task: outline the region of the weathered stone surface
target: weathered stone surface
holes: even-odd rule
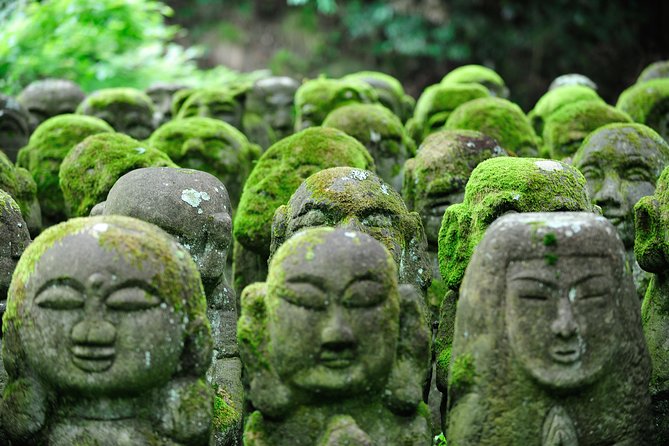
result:
[[[188,87],[181,84],[175,83],[155,83],[144,91],[154,104],[153,127],[157,128],[172,119],[172,101],[175,93]]]
[[[27,111],[12,97],[0,94],[0,149],[12,162],[16,161],[17,151],[27,143],[30,135],[30,116]]]
[[[475,252],[466,274],[461,290],[448,378],[448,443],[455,445],[592,445],[596,444],[645,445],[650,429],[648,381],[650,374],[650,363],[641,328],[639,308],[631,278],[625,267],[624,247],[614,227],[602,217],[587,213],[529,213],[502,217],[491,225]]]
[[[313,228],[299,233],[282,245],[272,259],[267,282],[254,284],[244,290],[238,336],[243,361],[248,373],[250,397],[256,410],[250,417],[245,428],[245,445],[333,445],[345,440],[361,445],[430,445],[431,439],[422,393],[429,367],[430,336],[420,297],[412,286],[398,286],[396,265],[392,255],[377,241],[365,234],[345,229]]]
[[[266,149],[279,140],[292,134],[294,130],[294,97],[299,84],[295,79],[283,76],[276,76],[257,80],[248,92],[246,97],[243,121],[244,132],[251,141]]]
[[[75,112],[78,106],[85,99],[85,94],[77,84],[69,80],[63,79],[43,79],[29,84],[19,95],[17,99],[30,115],[30,123],[33,130],[38,127],[41,123],[54,116],[64,114],[71,114]]]
[[[148,138],[155,128],[153,122],[154,106],[149,96],[139,90],[131,88],[107,88],[96,91],[88,96],[79,106],[76,113],[97,117],[109,123],[117,132],[125,134],[137,140],[143,140]]]
[[[568,74],[564,74],[557,77],[552,81],[548,89],[550,91],[567,86],[583,86],[588,88],[592,90],[597,90],[597,86],[596,83],[586,76],[578,73],[570,73]]]
[[[665,60],[663,61],[659,61],[652,63],[645,68],[640,74],[637,80],[637,83],[642,83],[653,79],[662,78],[669,78],[669,60]]]
[[[454,69],[444,76],[441,82],[444,83],[467,84],[476,83],[482,85],[488,89],[491,95],[502,98],[507,98],[509,95],[509,91],[505,84],[504,80],[493,70],[487,67],[480,65],[473,64],[459,67]]]
[[[215,391],[203,380],[211,359],[211,336],[206,314],[206,301],[196,266],[187,251],[156,226],[129,217],[105,216],[70,220],[45,231],[28,247],[18,264],[9,290],[7,308],[3,321],[4,361],[9,377],[0,412],[2,426],[9,438],[19,444],[30,443],[56,445],[89,444],[167,444],[202,445],[208,443]]]

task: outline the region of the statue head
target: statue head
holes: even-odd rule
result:
[[[630,116],[634,122],[643,124],[650,127],[663,137],[665,141],[669,141],[669,115],[667,112],[669,101],[669,77],[663,77],[635,84],[623,91],[617,100],[616,107]]]
[[[63,194],[60,188],[58,175],[62,161],[72,148],[89,136],[95,134],[115,131],[106,122],[98,118],[72,114],[51,117],[38,126],[31,136],[27,146],[21,149],[18,154],[17,165],[28,170],[34,179],[37,187],[37,196],[46,225],[54,224],[66,219]]]
[[[594,89],[581,85],[566,85],[553,89],[549,89],[537,102],[534,107],[528,114],[528,116],[537,135],[543,135],[544,125],[550,116],[565,106],[584,101],[593,101],[601,104],[605,104],[604,100],[598,95]]]
[[[637,83],[642,83],[651,80],[661,78],[669,78],[669,60],[665,60],[663,61],[659,61],[652,63],[645,68],[640,74],[637,80]]]
[[[377,174],[385,181],[393,186],[394,190],[401,191],[404,162],[416,153],[415,144],[408,134],[398,117],[385,107],[377,104],[353,104],[340,107],[331,112],[323,123],[323,127],[331,127],[336,128],[355,138],[365,146],[374,160]]]
[[[402,122],[406,122],[412,115],[415,104],[415,100],[410,96],[406,94],[402,85],[399,80],[383,72],[371,71],[360,71],[344,76],[341,80],[358,80],[369,84],[377,92],[379,103],[392,111]]]
[[[669,145],[653,130],[641,124],[612,124],[600,128],[589,135],[574,156],[573,165],[581,171],[586,179],[590,197],[595,204],[601,207],[603,214],[617,229],[627,249],[631,250],[634,243],[634,220],[633,207],[642,197],[653,194],[656,181],[663,169],[669,162]]]
[[[0,148],[12,162],[16,161],[16,155],[20,148],[26,144],[30,135],[30,124],[29,126],[30,117],[26,109],[22,106],[12,97],[0,94]]]
[[[165,153],[176,163],[180,166],[203,171],[212,174],[224,183],[229,193],[233,208],[237,206],[243,185],[252,168],[254,161],[260,156],[260,148],[249,142],[245,135],[231,125],[218,119],[199,117],[194,117],[174,120],[163,125],[152,134],[149,140],[149,146]]]
[[[665,168],[657,181],[653,195],[643,197],[634,205],[634,251],[636,260],[644,270],[655,273],[663,273],[669,263],[669,237],[664,233],[669,221],[669,197],[667,192],[669,188],[669,169]]]
[[[479,65],[466,65],[457,68],[451,71],[442,79],[442,83],[468,84],[475,83],[482,85],[489,91],[492,96],[503,98],[509,97],[509,91],[505,84],[503,79],[493,70],[487,67]]]
[[[45,79],[30,83],[19,95],[17,99],[30,115],[31,119],[31,128],[34,129],[47,119],[57,115],[74,113],[79,105],[85,98],[85,94],[77,84],[69,80],[61,79]]]
[[[274,76],[257,80],[249,91],[246,97],[245,108],[245,112],[259,116],[262,120],[268,124],[275,134],[275,140],[279,140],[293,133],[294,127],[294,95],[300,85],[294,78]]]
[[[18,206],[31,234],[35,235],[39,233],[42,227],[42,220],[41,211],[37,196],[36,184],[31,175],[26,169],[15,166],[4,153],[0,152],[0,188],[12,196]]]
[[[154,128],[158,128],[158,127],[172,119],[172,101],[176,92],[186,88],[184,85],[173,83],[164,83],[155,83],[144,91],[154,104],[154,113],[153,120]]]
[[[439,233],[439,264],[441,273],[449,288],[458,290],[474,249],[480,241],[488,227],[498,218],[507,213],[574,211],[593,211],[587,192],[585,178],[576,168],[561,162],[543,159],[504,157],[498,157],[483,161],[473,170],[465,188],[464,199],[462,203],[452,205],[446,209]]]
[[[5,311],[7,298],[7,294],[14,270],[19,259],[30,242],[30,235],[26,224],[23,218],[19,207],[10,194],[0,188],[0,226],[3,230],[0,230],[0,321]],[[0,337],[2,333],[0,330]]]
[[[592,90],[597,90],[597,84],[588,77],[584,75],[577,73],[571,73],[567,74],[564,74],[557,77],[552,81],[548,89],[550,91],[560,88],[568,86],[582,86],[588,88]]]
[[[616,123],[631,123],[632,121],[628,115],[613,107],[602,102],[587,100],[565,105],[550,115],[545,122],[543,130],[543,152],[553,159],[563,160],[573,156],[590,133],[607,124]]]
[[[429,86],[423,91],[416,104],[413,116],[407,123],[407,129],[418,145],[429,135],[442,129],[451,114],[458,106],[472,100],[489,96],[488,90],[480,84],[469,84],[445,83]]]
[[[238,129],[242,129],[242,119],[244,111],[244,103],[247,92],[246,88],[232,86],[228,87],[204,88],[191,90],[178,110],[177,119],[197,117],[203,117],[215,119],[225,122]]]
[[[19,262],[10,288],[7,309],[3,322],[5,363],[10,379],[6,390],[2,417],[10,436],[17,439],[32,435],[47,435],[52,427],[77,414],[66,411],[55,413],[50,404],[54,401],[82,412],[77,415],[84,418],[118,420],[125,418],[146,417],[147,409],[152,411],[152,427],[168,436],[180,438],[180,424],[172,425],[175,417],[168,410],[185,410],[177,402],[191,397],[182,395],[177,381],[190,379],[197,388],[211,360],[211,340],[205,300],[197,268],[186,250],[156,226],[129,217],[106,216],[70,220],[46,230],[30,245]],[[190,407],[189,416],[199,420],[198,411],[211,414],[211,397],[202,396],[202,400]],[[95,413],[90,412],[96,404],[80,406],[76,402],[101,399],[115,402]],[[118,401],[129,401],[120,414],[114,411]]]
[[[538,155],[538,139],[528,118],[519,106],[505,99],[494,97],[486,97],[469,101],[461,105],[451,113],[444,128],[450,130],[460,129],[480,131],[496,140],[503,149],[522,157],[530,157]]]
[[[59,182],[64,198],[66,215],[70,217],[85,216],[89,214],[94,205],[104,200],[116,180],[126,173],[137,168],[150,167],[177,167],[166,154],[134,139],[122,133],[100,133],[88,137],[74,147],[63,160],[59,173]]]
[[[148,138],[155,128],[153,122],[154,106],[150,98],[142,91],[131,88],[109,88],[96,91],[88,96],[77,108],[77,113],[96,117],[105,121],[113,127],[115,131],[125,134],[137,140],[144,140]]]
[[[368,84],[359,80],[350,80],[318,78],[305,81],[297,90],[295,94],[295,130],[299,131],[314,126],[320,126],[330,112],[341,106],[356,103],[378,103],[378,96],[375,90]]]
[[[499,146],[496,141],[480,132],[465,130],[443,130],[432,134],[425,139],[414,157],[406,162],[402,195],[409,209],[417,212],[421,218],[429,246],[436,252],[439,231],[445,210],[451,205],[462,202],[467,182],[474,168],[481,162],[489,158],[507,155],[506,151]]]
[[[350,167],[334,167],[317,172],[306,179],[295,192],[287,203],[276,210],[272,227],[272,237],[271,254],[275,253],[283,242],[302,229],[319,226],[332,226],[363,232],[380,241],[392,255],[399,268],[400,282],[415,285],[417,289],[425,291],[430,282],[430,270],[426,255],[426,240],[418,213],[408,211],[400,195],[391,187],[372,172]]]

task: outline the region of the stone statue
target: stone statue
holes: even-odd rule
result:
[[[639,298],[643,299],[649,278],[639,267],[634,258],[634,206],[642,197],[653,194],[656,181],[663,169],[669,162],[669,145],[653,130],[640,124],[612,124],[600,128],[589,135],[574,157],[573,165],[579,169],[586,178],[589,194],[594,204],[601,207],[603,215],[617,228],[626,250],[628,261],[632,269]]]
[[[27,226],[23,218],[19,207],[11,196],[6,192],[0,189],[0,322],[6,308],[8,291],[14,270],[19,259],[23,252],[30,242],[30,237]],[[7,375],[2,362],[2,332],[0,328],[0,400],[2,400],[2,395],[7,382]],[[0,427],[0,434],[3,432]]]
[[[203,379],[211,360],[211,341],[209,324],[206,317],[206,303],[196,266],[187,251],[156,226],[129,217],[105,216],[70,220],[48,229],[29,246],[19,262],[11,284],[3,324],[3,358],[9,377],[0,411],[0,423],[10,439],[18,444],[48,444],[54,446],[79,444],[114,445],[206,445],[209,440],[215,398],[213,389]]]
[[[446,122],[453,111],[459,106],[471,100],[490,96],[486,88],[478,84],[463,84],[443,83],[429,86],[423,91],[416,104],[413,116],[406,125],[408,131],[418,145],[430,134],[443,129]]]
[[[27,144],[30,133],[30,116],[27,111],[12,97],[0,94],[0,149],[12,162],[16,161],[16,155],[20,148]]]
[[[137,168],[150,167],[177,167],[166,154],[128,136],[120,133],[100,133],[88,137],[72,149],[63,160],[59,173],[59,183],[63,194],[65,205],[65,212],[68,217],[88,216],[94,205],[104,200],[116,180],[126,173]]]
[[[231,86],[227,87],[205,88],[191,90],[178,110],[176,118],[180,119],[192,117],[205,117],[224,121],[237,129],[242,130],[242,121],[244,110],[244,103],[248,88],[244,87]]]
[[[669,77],[663,77],[635,84],[621,93],[615,107],[628,114],[635,122],[647,125],[652,128],[663,137],[669,143],[669,116],[666,111],[669,103]]]
[[[195,170],[164,167],[150,167],[131,171],[118,179],[107,195],[107,199],[92,210],[91,215],[123,215],[140,219],[156,225],[177,239],[190,253],[198,268],[207,300],[207,315],[211,325],[214,351],[212,365],[208,372],[208,381],[215,385],[229,397],[230,412],[237,412],[225,429],[227,440],[241,439],[241,412],[243,404],[243,394],[241,380],[241,365],[236,340],[237,311],[235,294],[226,276],[226,260],[231,247],[232,232],[231,206],[225,186],[215,177],[207,173]]]
[[[651,426],[649,391],[650,363],[641,328],[639,308],[631,278],[626,271],[623,246],[613,226],[605,218],[589,213],[527,213],[504,216],[491,225],[475,252],[465,274],[458,305],[453,346],[449,359],[448,389],[447,438],[450,445],[540,445],[544,446],[611,445],[646,445]]]
[[[415,144],[398,117],[385,107],[379,104],[353,104],[340,107],[329,114],[323,123],[323,127],[331,127],[336,128],[355,138],[365,145],[375,162],[377,174],[397,191],[401,191],[404,164],[407,159],[415,155],[416,149]]]
[[[233,266],[234,288],[239,293],[248,284],[265,281],[270,250],[273,217],[276,209],[287,202],[303,180],[319,170],[337,166],[348,166],[364,169],[374,170],[374,163],[369,153],[361,143],[337,129],[317,127],[304,130],[281,140],[264,152],[254,167],[244,186],[235,218],[233,228],[235,240]]]
[[[75,112],[78,106],[85,99],[85,94],[77,84],[69,80],[63,79],[45,79],[30,83],[17,97],[18,102],[27,110],[30,115],[31,131],[37,128],[41,123],[54,116],[64,114],[71,114]]]
[[[642,83],[653,79],[664,78],[669,78],[669,60],[665,60],[663,61],[659,61],[652,63],[645,68],[640,74],[637,80],[637,83]]]
[[[245,135],[231,125],[218,119],[202,117],[194,117],[173,120],[162,126],[153,133],[148,141],[151,148],[162,151],[180,166],[204,171],[213,175],[226,185],[232,203],[233,209],[237,208],[243,185],[251,170],[254,162],[259,158],[261,149],[256,145],[249,142]]]
[[[605,104],[605,102],[597,93],[594,89],[581,85],[565,85],[558,88],[551,89],[544,94],[536,103],[534,108],[527,114],[537,135],[543,135],[544,125],[551,115],[562,109],[564,107],[579,102],[592,101],[601,104]]]
[[[528,118],[519,106],[505,99],[494,97],[485,97],[468,101],[461,105],[450,114],[444,128],[450,130],[461,129],[479,131],[493,138],[507,151],[521,157],[530,157],[537,156],[539,140]]]
[[[172,111],[172,101],[176,92],[186,88],[186,86],[176,83],[155,83],[144,91],[154,104],[153,127],[157,128],[169,121],[173,118]]]
[[[503,79],[493,70],[487,67],[479,65],[466,65],[457,68],[451,71],[442,79],[442,83],[468,84],[475,83],[482,85],[489,90],[491,96],[503,98],[508,98],[509,91],[505,84]]]
[[[424,295],[429,287],[431,278],[429,262],[426,253],[426,239],[419,215],[415,212],[409,212],[399,194],[391,187],[372,172],[350,167],[333,167],[318,172],[305,179],[293,194],[287,204],[279,207],[275,212],[272,227],[271,257],[286,240],[302,229],[319,226],[333,226],[363,232],[380,241],[392,255],[398,267],[400,283],[413,285]]]
[[[255,410],[245,424],[245,445],[431,445],[431,436],[421,392],[429,369],[430,336],[420,298],[412,286],[398,286],[397,271],[393,257],[380,243],[368,235],[346,229],[314,228],[298,233],[279,248],[271,262],[267,281],[246,288],[242,297],[242,312],[238,327],[238,337],[249,384],[251,401]]]
[[[60,222],[66,219],[63,194],[59,185],[59,172],[62,161],[72,148],[89,136],[95,134],[115,131],[106,122],[98,118],[72,114],[65,114],[50,118],[40,124],[31,136],[27,146],[23,147],[18,153],[17,166],[27,169],[35,180],[37,191],[37,196],[41,209],[43,224],[47,227]]]
[[[26,223],[31,235],[35,236],[42,230],[42,222],[41,211],[37,196],[36,184],[31,175],[26,169],[14,166],[5,154],[0,152],[0,188],[9,194],[16,202]]]
[[[406,95],[402,85],[399,80],[383,72],[371,71],[360,71],[344,76],[341,80],[356,80],[364,82],[370,85],[377,93],[379,102],[394,113],[402,122],[406,122],[413,114],[413,110],[415,106],[415,99],[407,94]]]
[[[358,80],[351,80],[318,78],[306,81],[299,87],[295,94],[295,130],[299,131],[314,126],[320,126],[330,112],[341,106],[356,103],[378,103],[378,94],[368,83]]]
[[[155,128],[153,122],[154,106],[150,98],[142,91],[131,88],[108,88],[96,91],[87,97],[77,108],[77,113],[97,117],[109,123],[117,132],[125,134],[137,140],[144,140],[148,138]]]
[[[244,132],[251,141],[266,149],[279,140],[292,134],[294,130],[294,97],[299,84],[294,78],[274,76],[257,80],[248,92],[246,97],[243,121]]]
[[[669,205],[669,169],[665,168],[657,182],[657,188],[654,195],[641,198],[635,207],[635,233],[634,250],[639,266],[652,275],[642,306],[642,315],[643,327],[652,362],[652,372],[650,384],[650,391],[653,404],[655,432],[655,444],[663,444],[669,436],[669,350],[666,346],[669,338],[669,317],[665,309],[669,303],[669,278],[667,267],[668,240],[666,230],[669,219],[668,211]]]
[[[578,73],[570,73],[568,74],[564,74],[557,77],[552,81],[548,89],[550,91],[563,87],[568,86],[583,86],[592,90],[597,90],[597,86],[596,83],[586,76]]]

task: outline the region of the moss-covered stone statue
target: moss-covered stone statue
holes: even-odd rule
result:
[[[628,261],[633,272],[639,298],[643,298],[650,277],[639,268],[634,258],[634,205],[643,197],[654,193],[655,183],[665,166],[669,165],[669,145],[653,130],[641,124],[612,124],[603,127],[590,134],[574,157],[573,163],[585,176],[590,197],[595,205],[601,207],[603,214],[617,229],[626,249]]]
[[[77,108],[77,113],[97,117],[109,123],[117,132],[125,134],[137,140],[143,140],[148,138],[155,128],[153,122],[154,106],[149,96],[139,90],[131,88],[108,88],[99,90],[89,95]]]
[[[242,130],[242,121],[244,110],[244,103],[247,92],[246,88],[230,86],[230,87],[203,88],[189,91],[175,118],[180,119],[192,117],[205,117],[223,121],[238,129]]]
[[[458,306],[453,347],[449,360],[447,434],[449,445],[646,445],[650,430],[650,401],[648,389],[650,363],[641,328],[639,308],[631,278],[626,271],[623,246],[613,226],[605,218],[589,213],[531,213],[505,216],[492,224],[476,250],[465,275]]]
[[[249,142],[245,135],[231,125],[218,119],[202,117],[194,117],[170,121],[155,131],[149,140],[149,146],[165,153],[176,163],[180,166],[205,171],[215,176],[225,184],[231,199],[233,209],[237,207],[243,185],[252,168],[253,164],[260,155],[260,147]]]
[[[303,180],[322,169],[338,166],[349,166],[361,169],[374,170],[374,162],[369,153],[361,143],[338,129],[317,127],[304,130],[281,140],[265,151],[254,167],[245,184],[235,218],[233,228],[235,241],[233,267],[234,286],[238,293],[248,284],[258,281],[264,281],[267,274],[267,259],[269,258],[273,217],[276,209],[287,202]]]
[[[644,197],[635,205],[635,240],[634,249],[637,261],[641,267],[652,275],[642,306],[642,319],[644,332],[652,363],[652,372],[650,384],[650,390],[652,401],[655,433],[654,444],[663,444],[669,436],[669,351],[666,347],[669,337],[669,277],[668,273],[669,257],[669,238],[666,233],[669,222],[669,169],[665,169],[657,182],[657,188],[654,195]]]
[[[299,84],[295,79],[283,76],[276,76],[256,80],[246,96],[242,128],[245,134],[253,142],[266,149],[279,140],[292,134],[294,130],[294,97]]]
[[[185,102],[190,96],[192,94],[198,90],[194,88],[183,88],[174,93],[172,98],[171,111],[173,119],[178,115],[181,108]]]
[[[307,178],[293,194],[287,204],[279,207],[275,212],[272,227],[271,256],[291,236],[304,228],[320,226],[333,226],[356,230],[366,233],[378,240],[389,250],[398,266],[400,283],[413,285],[424,294],[430,283],[430,268],[426,253],[427,246],[424,231],[418,214],[407,210],[406,206],[399,194],[375,174],[369,171],[351,167],[334,167],[319,171]]]
[[[36,184],[31,175],[26,169],[14,166],[5,154],[0,152],[0,188],[11,195],[18,205],[29,230],[32,236],[38,235],[42,228],[42,222],[41,211],[37,196]]]
[[[114,131],[112,127],[104,121],[94,117],[71,114],[65,114],[50,118],[40,124],[32,135],[27,146],[21,149],[18,154],[17,165],[26,169],[30,172],[35,181],[37,189],[37,196],[41,209],[43,224],[47,227],[60,222],[66,219],[64,199],[59,184],[59,170],[63,160],[73,147],[89,136],[101,133]]]
[[[12,97],[0,94],[0,149],[12,162],[16,161],[17,153],[19,149],[27,144],[30,134],[30,117],[27,111]]]
[[[635,122],[644,124],[652,128],[660,134],[665,140],[669,142],[669,76],[664,78],[654,79],[633,85],[621,93],[617,102],[616,107],[629,115]]]
[[[320,126],[330,112],[341,106],[356,103],[378,103],[378,95],[373,87],[367,83],[360,80],[351,80],[319,78],[305,81],[297,90],[295,96],[295,130],[299,131],[314,126]]]
[[[478,84],[455,84],[447,83],[428,86],[418,99],[413,116],[406,124],[407,129],[418,145],[430,134],[442,129],[453,111],[459,106],[469,101],[480,98],[488,97],[489,93],[486,88]]]
[[[566,105],[547,117],[543,131],[543,144],[542,153],[552,159],[564,160],[574,156],[588,134],[605,125],[613,123],[632,123],[631,118],[625,113],[607,104],[594,101],[587,100]]]
[[[207,445],[209,440],[215,393],[203,378],[211,360],[211,339],[204,294],[196,266],[185,249],[156,226],[129,217],[105,216],[69,220],[46,230],[27,249],[18,264],[10,288],[3,324],[3,356],[9,379],[0,408],[0,423],[9,439],[17,444],[73,445],[77,444],[116,445],[120,444]]]
[[[100,133],[86,138],[72,149],[63,160],[59,173],[59,182],[65,202],[65,212],[68,217],[88,216],[94,205],[104,200],[107,194],[118,178],[132,170],[145,167],[177,167],[166,154],[128,136],[120,133]]]
[[[153,122],[154,128],[158,128],[158,127],[172,119],[172,101],[175,93],[187,87],[181,84],[175,83],[164,83],[155,83],[144,91],[154,104],[154,109]]]
[[[669,78],[669,60],[665,60],[663,61],[659,61],[652,63],[645,68],[640,74],[637,80],[637,83],[642,83],[651,80],[661,78]]]
[[[323,127],[331,127],[336,128],[355,138],[365,146],[374,160],[377,174],[397,191],[401,191],[404,165],[405,161],[416,153],[415,143],[402,124],[399,118],[384,106],[377,104],[353,104],[337,108],[331,112],[323,123]]]
[[[507,151],[522,157],[530,157],[538,155],[538,139],[528,118],[522,111],[519,106],[507,100],[496,97],[486,97],[469,101],[461,105],[451,113],[444,128],[450,130],[461,129],[479,131],[493,138]]]
[[[500,75],[493,70],[484,66],[472,64],[459,67],[451,71],[442,79],[442,83],[468,84],[475,83],[482,85],[487,88],[492,96],[503,98],[508,98],[509,91]]]
[[[282,245],[272,259],[266,283],[257,283],[245,289],[242,298],[242,312],[238,327],[238,340],[249,383],[250,398],[255,410],[245,424],[244,445],[320,445],[431,445],[431,439],[426,408],[422,400],[422,390],[429,368],[430,335],[419,295],[412,286],[398,286],[397,269],[392,255],[380,242],[365,234],[347,229],[313,228],[299,233]]]
[[[567,86],[583,86],[588,88],[592,90],[597,90],[597,84],[588,77],[582,74],[576,73],[570,73],[568,74],[564,74],[557,77],[552,81],[548,89],[550,91]]]
[[[46,120],[54,116],[64,114],[71,114],[75,112],[78,106],[85,99],[85,94],[77,84],[69,80],[61,79],[45,79],[30,83],[19,95],[17,99],[30,115],[30,122],[32,131]]]
[[[5,312],[8,292],[13,272],[20,257],[30,242],[30,237],[27,226],[21,214],[20,208],[11,196],[6,192],[0,189],[0,322]],[[0,328],[0,400],[2,400],[2,395],[7,382],[7,375],[2,360],[2,331]],[[0,435],[3,429],[0,426]]]
[[[604,100],[600,97],[594,89],[581,85],[566,85],[558,88],[551,89],[542,96],[537,102],[534,107],[528,114],[528,116],[537,135],[543,135],[544,125],[549,117],[564,107],[579,102],[591,101],[601,104],[605,104]]]
[[[372,71],[360,71],[344,76],[342,80],[357,80],[362,81],[372,86],[378,95],[379,102],[390,110],[404,122],[405,122],[412,116],[415,105],[415,99],[407,94],[406,95],[402,85],[399,80],[394,77],[382,72]]]

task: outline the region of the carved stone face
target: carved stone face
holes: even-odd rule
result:
[[[194,91],[183,104],[178,113],[178,118],[199,117],[205,117],[220,120],[226,122],[236,128],[241,128],[242,124],[243,107],[243,95],[239,91],[227,89],[203,89]]]
[[[293,111],[294,97],[296,91],[299,86],[297,81],[288,77],[269,77],[255,82],[246,99],[246,111],[261,116],[277,134],[277,138],[280,139],[291,134],[294,127],[294,115]]]
[[[156,128],[172,119],[172,100],[175,93],[180,90],[186,88],[185,86],[177,84],[171,84],[159,83],[152,86],[146,90],[146,94],[150,97],[154,105],[154,125]]]
[[[12,161],[16,161],[16,154],[20,148],[27,144],[30,133],[29,122],[29,116],[26,110],[15,100],[8,96],[0,95],[0,147]]]
[[[153,118],[154,108],[150,98],[141,91],[129,88],[110,88],[97,91],[86,98],[76,112],[102,119],[111,125],[115,131],[125,134],[137,140],[143,140],[148,138],[154,129]]]
[[[40,124],[51,117],[62,114],[74,113],[80,103],[84,100],[85,94],[77,84],[68,80],[60,79],[44,79],[46,80],[36,81],[27,86],[19,95],[18,100],[27,110],[30,114],[31,118],[31,128],[35,129]]]
[[[595,378],[616,351],[609,338],[616,322],[614,295],[617,281],[609,258],[590,256],[560,256],[552,266],[547,259],[542,258],[509,262],[506,275],[506,310],[507,330],[512,352],[526,372],[541,383],[550,386],[570,388]]]
[[[378,391],[385,385],[394,360],[399,327],[399,306],[395,267],[387,251],[375,240],[361,233],[320,229],[299,234],[284,245],[272,262],[268,282],[268,323],[270,362],[286,385],[310,393],[339,395],[344,398],[357,394]]]
[[[631,250],[634,242],[634,224],[633,207],[641,197],[654,194],[656,180],[669,159],[669,146],[649,128],[636,124],[620,124],[606,126],[591,134],[583,144],[574,157],[574,166],[581,170],[586,179],[589,194],[594,203],[601,207],[604,215],[617,228],[626,247]]]

